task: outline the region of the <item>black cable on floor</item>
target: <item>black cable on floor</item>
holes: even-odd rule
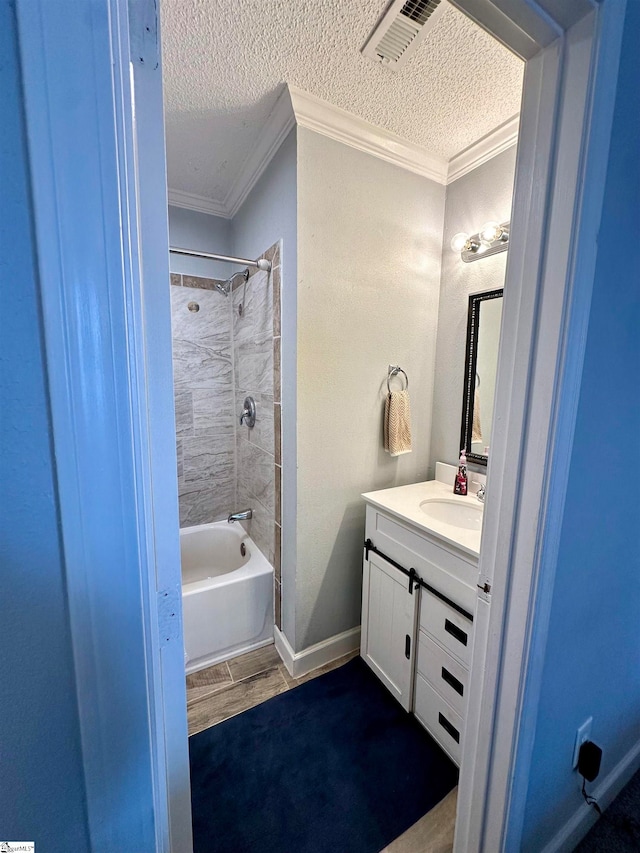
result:
[[[586,803],[594,808],[601,817],[603,813],[595,798],[590,795],[586,792],[586,780],[583,776],[582,790],[582,794],[584,798]]]

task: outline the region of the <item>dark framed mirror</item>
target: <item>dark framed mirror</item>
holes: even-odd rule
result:
[[[490,445],[501,324],[503,288],[471,294],[469,299],[460,446],[466,449],[467,461],[486,466]]]

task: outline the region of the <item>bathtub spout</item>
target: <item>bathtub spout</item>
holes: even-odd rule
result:
[[[251,519],[253,514],[252,509],[249,508],[243,511],[238,512],[230,514],[227,519],[228,523],[232,523],[236,521],[248,520]]]

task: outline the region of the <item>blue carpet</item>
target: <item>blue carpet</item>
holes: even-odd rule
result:
[[[575,853],[637,853],[640,849],[640,772],[638,772],[606,810],[583,840],[575,849]]]
[[[432,808],[457,784],[458,771],[412,715],[406,714],[361,659],[357,658],[342,666],[190,738],[194,853],[360,853],[377,853]]]

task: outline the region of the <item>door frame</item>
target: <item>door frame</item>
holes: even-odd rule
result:
[[[524,13],[536,12],[539,28],[527,22],[535,50],[528,46],[519,136],[496,392],[494,424],[488,471],[469,700],[460,778],[454,852],[520,850],[527,785],[514,787],[516,759],[519,779],[528,777],[561,527],[582,372],[606,172],[625,9],[624,0],[599,3],[548,3],[545,15],[535,3],[495,2],[514,21],[524,22]],[[454,0],[483,26],[486,4],[480,0]],[[502,19],[497,19],[500,29],[484,26],[509,45],[514,43]],[[551,41],[544,21],[552,23],[557,35]]]
[[[168,252],[159,23],[155,0],[90,0],[81,21],[74,0],[17,2],[17,7],[50,400],[90,833],[94,849],[131,849],[131,825],[148,834],[138,849],[191,850],[186,714],[182,639],[175,446],[171,377]],[[459,8],[527,61],[496,398],[497,410],[489,469],[480,577],[491,585],[491,598],[479,594],[470,696],[476,710],[467,721],[455,845],[455,851],[518,849],[524,792],[512,789],[516,756],[526,762],[532,743],[531,708],[535,706],[546,633],[594,275],[596,238],[602,204],[625,0],[453,0]],[[133,718],[145,727],[147,747],[135,796],[120,804],[113,785],[127,756],[126,730]],[[128,650],[113,646],[113,620],[120,612],[107,593],[120,584],[127,593],[133,625]],[[92,127],[95,180],[83,182],[74,140],[79,125]],[[133,685],[124,707],[120,690],[134,659],[144,663],[143,684]]]
[[[55,463],[91,850],[149,850],[186,853],[192,849],[190,791],[182,619],[176,453],[169,288],[168,222],[159,23],[156,0],[86,0],[81,13],[77,0],[18,0],[16,6],[44,332],[44,339]]]

